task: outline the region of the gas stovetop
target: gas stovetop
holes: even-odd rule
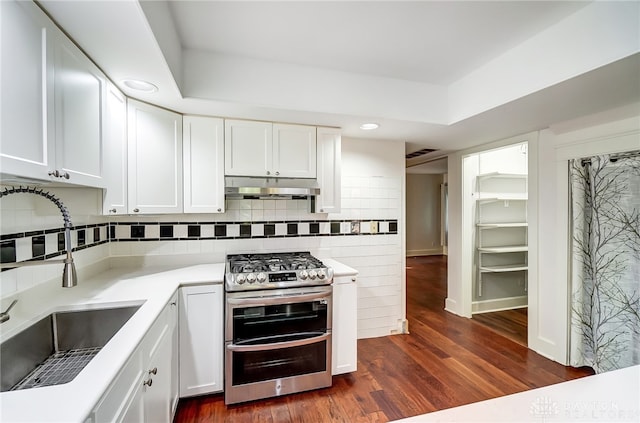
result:
[[[225,285],[227,291],[238,291],[322,285],[331,284],[333,279],[333,269],[329,268],[308,252],[289,252],[287,253],[240,254],[227,255],[226,266]]]

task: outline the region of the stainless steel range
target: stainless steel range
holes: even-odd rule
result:
[[[227,256],[227,265],[225,282],[226,292],[307,286],[330,285],[333,280],[333,269],[326,266],[308,252],[296,252],[292,253],[246,254],[231,255]]]
[[[331,337],[333,269],[327,266],[308,252],[291,252],[293,253],[241,254],[227,256],[225,282],[226,293],[225,326],[225,403],[230,404],[331,386]]]

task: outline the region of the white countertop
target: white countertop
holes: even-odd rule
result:
[[[640,365],[573,380],[506,396],[399,420],[397,422],[407,423],[430,422],[574,422],[597,421],[605,422],[622,421],[640,422]]]
[[[177,268],[161,267],[150,267],[134,269],[126,268],[109,270],[94,277],[79,281],[76,287],[67,289],[46,285],[21,294],[19,302],[11,314],[11,319],[2,325],[0,339],[3,340],[24,329],[52,312],[71,309],[103,308],[107,306],[121,306],[144,302],[141,307],[72,382],[61,385],[0,393],[0,422],[80,422],[84,421],[135,349],[171,297],[179,286],[207,283],[222,283],[224,278],[224,264],[202,264]]]

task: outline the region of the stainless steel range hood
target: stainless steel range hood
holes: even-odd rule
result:
[[[225,196],[228,198],[242,198],[275,199],[308,198],[312,198],[320,194],[320,189],[317,180],[313,179],[270,178],[244,177],[225,177]]]

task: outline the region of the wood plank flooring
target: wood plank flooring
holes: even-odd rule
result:
[[[541,356],[473,319],[459,317],[442,310],[446,293],[446,257],[442,256],[407,258],[407,315],[410,334],[358,340],[358,371],[352,374],[336,376],[330,388],[226,407],[222,394],[180,400],[175,422],[181,423],[208,422],[310,422],[384,422],[501,396],[593,374],[589,368],[577,369],[563,366]]]
[[[512,340],[526,347],[528,335],[527,329],[528,317],[527,308],[520,308],[518,309],[476,314],[472,317],[475,321],[491,329],[499,334]]]

